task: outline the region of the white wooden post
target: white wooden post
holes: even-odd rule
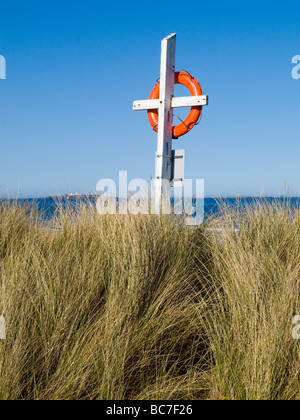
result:
[[[173,112],[171,106],[171,100],[174,95],[175,73],[175,61],[176,39],[176,34],[172,34],[162,40],[161,61],[160,86],[159,111],[158,132],[155,172],[155,209],[158,214],[162,208],[162,200],[169,197],[169,192],[171,177],[172,142]]]

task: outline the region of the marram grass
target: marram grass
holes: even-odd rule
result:
[[[242,211],[228,209],[205,225],[195,229],[173,223],[171,217],[98,215],[93,208],[83,207],[76,213],[70,209],[61,210],[47,224],[33,211],[15,206],[1,205],[0,213],[0,314],[6,318],[8,339],[0,341],[0,399],[46,400],[71,399],[300,399],[300,343],[292,338],[292,318],[300,313],[300,212],[285,206],[260,206]],[[204,229],[222,226],[222,234]],[[237,225],[240,233],[233,231]]]

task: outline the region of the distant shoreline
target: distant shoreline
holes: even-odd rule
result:
[[[2,198],[0,196],[0,200],[46,200],[50,199],[54,200],[73,199],[96,199],[101,195],[93,194],[66,194],[62,195],[53,196],[35,197],[31,197],[9,198],[6,197]],[[208,200],[233,200],[244,199],[242,200],[249,199],[256,199],[261,200],[268,199],[266,200],[272,199],[276,200],[277,199],[281,200],[285,199],[288,200],[293,199],[300,200],[300,196],[292,196],[288,197],[284,196],[258,196],[252,195],[254,196],[208,196],[203,199]]]

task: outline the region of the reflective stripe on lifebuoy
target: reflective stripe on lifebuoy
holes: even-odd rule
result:
[[[202,110],[202,106],[193,106],[190,111],[187,117],[184,121],[177,125],[173,127],[173,138],[175,139],[185,134],[191,130],[199,120]],[[175,84],[181,84],[187,87],[190,92],[192,96],[202,96],[202,90],[200,85],[195,78],[194,78],[189,74],[185,72],[177,72],[175,75]],[[158,132],[158,109],[148,110],[148,118],[151,125],[154,130]],[[149,99],[159,99],[160,89],[160,82],[158,82],[151,92]]]

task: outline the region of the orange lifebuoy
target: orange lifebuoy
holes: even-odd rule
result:
[[[177,125],[173,127],[173,138],[176,139],[190,131],[195,125],[198,121],[200,117],[202,110],[202,106],[193,106],[190,111],[187,117],[184,121]],[[176,72],[175,77],[175,84],[181,84],[187,87],[190,92],[192,96],[202,96],[202,90],[200,85],[195,78],[186,72]],[[154,130],[158,132],[158,109],[148,110],[148,118],[151,125]],[[149,99],[159,99],[160,89],[160,82],[158,82],[151,92]]]

